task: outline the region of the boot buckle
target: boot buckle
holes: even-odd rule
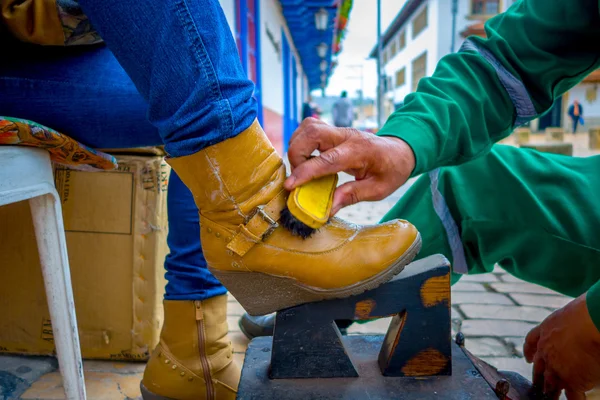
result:
[[[264,232],[261,237],[261,239],[264,239],[271,235],[274,230],[279,227],[279,224],[264,210],[264,206],[262,205],[256,207],[252,214],[249,216],[249,220],[253,218],[258,215],[270,226]]]
[[[232,251],[239,256],[242,257],[252,248],[261,241],[265,240],[268,237],[279,227],[278,221],[281,211],[285,206],[285,202],[287,198],[287,192],[283,188],[275,197],[265,205],[257,206],[248,217],[245,225],[240,225],[240,230],[227,245],[227,249]]]

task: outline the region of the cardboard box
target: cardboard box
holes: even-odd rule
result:
[[[101,172],[82,172],[59,167],[54,168],[56,187],[61,197],[78,325],[83,357],[88,358],[126,360],[146,360],[158,341],[162,319],[162,302],[165,284],[163,263],[168,250],[166,244],[167,227],[166,200],[167,185],[170,169],[161,156],[118,156],[119,171]],[[53,336],[28,202],[21,202],[0,208],[0,352],[46,355],[54,353]]]
[[[600,149],[600,127],[593,127],[588,130],[589,143],[589,149],[596,150]]]
[[[545,132],[546,136],[546,140],[550,142],[563,142],[564,140],[564,128],[548,127],[550,128],[546,128]]]
[[[573,143],[568,143],[550,142],[548,143],[535,143],[523,144],[519,147],[524,148],[533,149],[542,152],[572,156],[573,154]]]

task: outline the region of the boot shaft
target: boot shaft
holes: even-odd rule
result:
[[[227,337],[228,330],[227,317],[227,295],[223,295],[200,301],[164,300],[165,317],[161,335],[162,340],[167,343],[172,354],[179,359],[198,359],[202,350],[209,357],[228,347],[230,343]],[[200,343],[201,339],[205,343]]]
[[[165,317],[160,341],[147,364],[141,388],[144,399],[168,398],[187,400],[235,400],[240,374],[239,368],[233,361],[233,349],[227,334],[228,329],[226,317],[227,311],[227,296],[223,295],[204,300],[164,301],[164,311]]]
[[[258,206],[265,204],[283,189],[283,183],[285,179],[285,167],[281,158],[273,147],[259,124],[255,121],[252,126],[237,136],[226,140],[189,156],[171,158],[167,160],[194,195],[195,201],[202,215],[216,222],[224,221],[232,229],[245,222]]]

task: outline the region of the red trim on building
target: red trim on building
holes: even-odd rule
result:
[[[469,36],[478,36],[483,38],[487,37],[484,28],[484,22],[480,21],[476,23],[467,27],[466,29],[461,32],[461,35],[465,38]]]
[[[263,106],[263,127],[269,139],[279,154],[283,155],[283,116],[267,107]]]
[[[584,78],[582,82],[585,83],[600,83],[600,69],[597,69]]]

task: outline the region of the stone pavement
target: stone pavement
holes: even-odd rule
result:
[[[523,359],[523,340],[528,331],[558,307],[565,305],[570,299],[541,287],[520,281],[499,268],[495,268],[492,274],[465,276],[452,289],[452,332],[462,331],[466,337],[466,347],[476,355],[498,368],[515,371],[531,380],[531,367]],[[139,385],[143,372],[144,365],[139,363],[84,361],[88,397],[95,400],[140,399]],[[22,359],[15,373],[19,377],[34,384],[23,394],[22,399],[63,399],[61,380],[52,359],[45,358],[38,361],[39,367],[35,367],[31,358]],[[346,208],[340,212],[340,217],[356,223],[367,224],[376,224],[414,181],[413,179],[386,200],[372,203],[363,203]],[[238,328],[238,320],[244,311],[238,302],[230,295],[228,306],[228,320],[235,351],[234,358],[241,366],[248,341]],[[386,318],[362,324],[355,324],[349,328],[349,334],[384,334],[391,319]],[[587,135],[578,133],[577,137],[567,134],[565,140],[575,142],[575,156],[586,156],[598,153],[587,149]],[[531,141],[543,141],[543,135],[534,135]],[[9,362],[7,357],[0,357],[0,363]],[[341,183],[349,178],[342,176]],[[591,394],[590,399],[600,399]],[[512,144],[512,138],[505,143]]]

